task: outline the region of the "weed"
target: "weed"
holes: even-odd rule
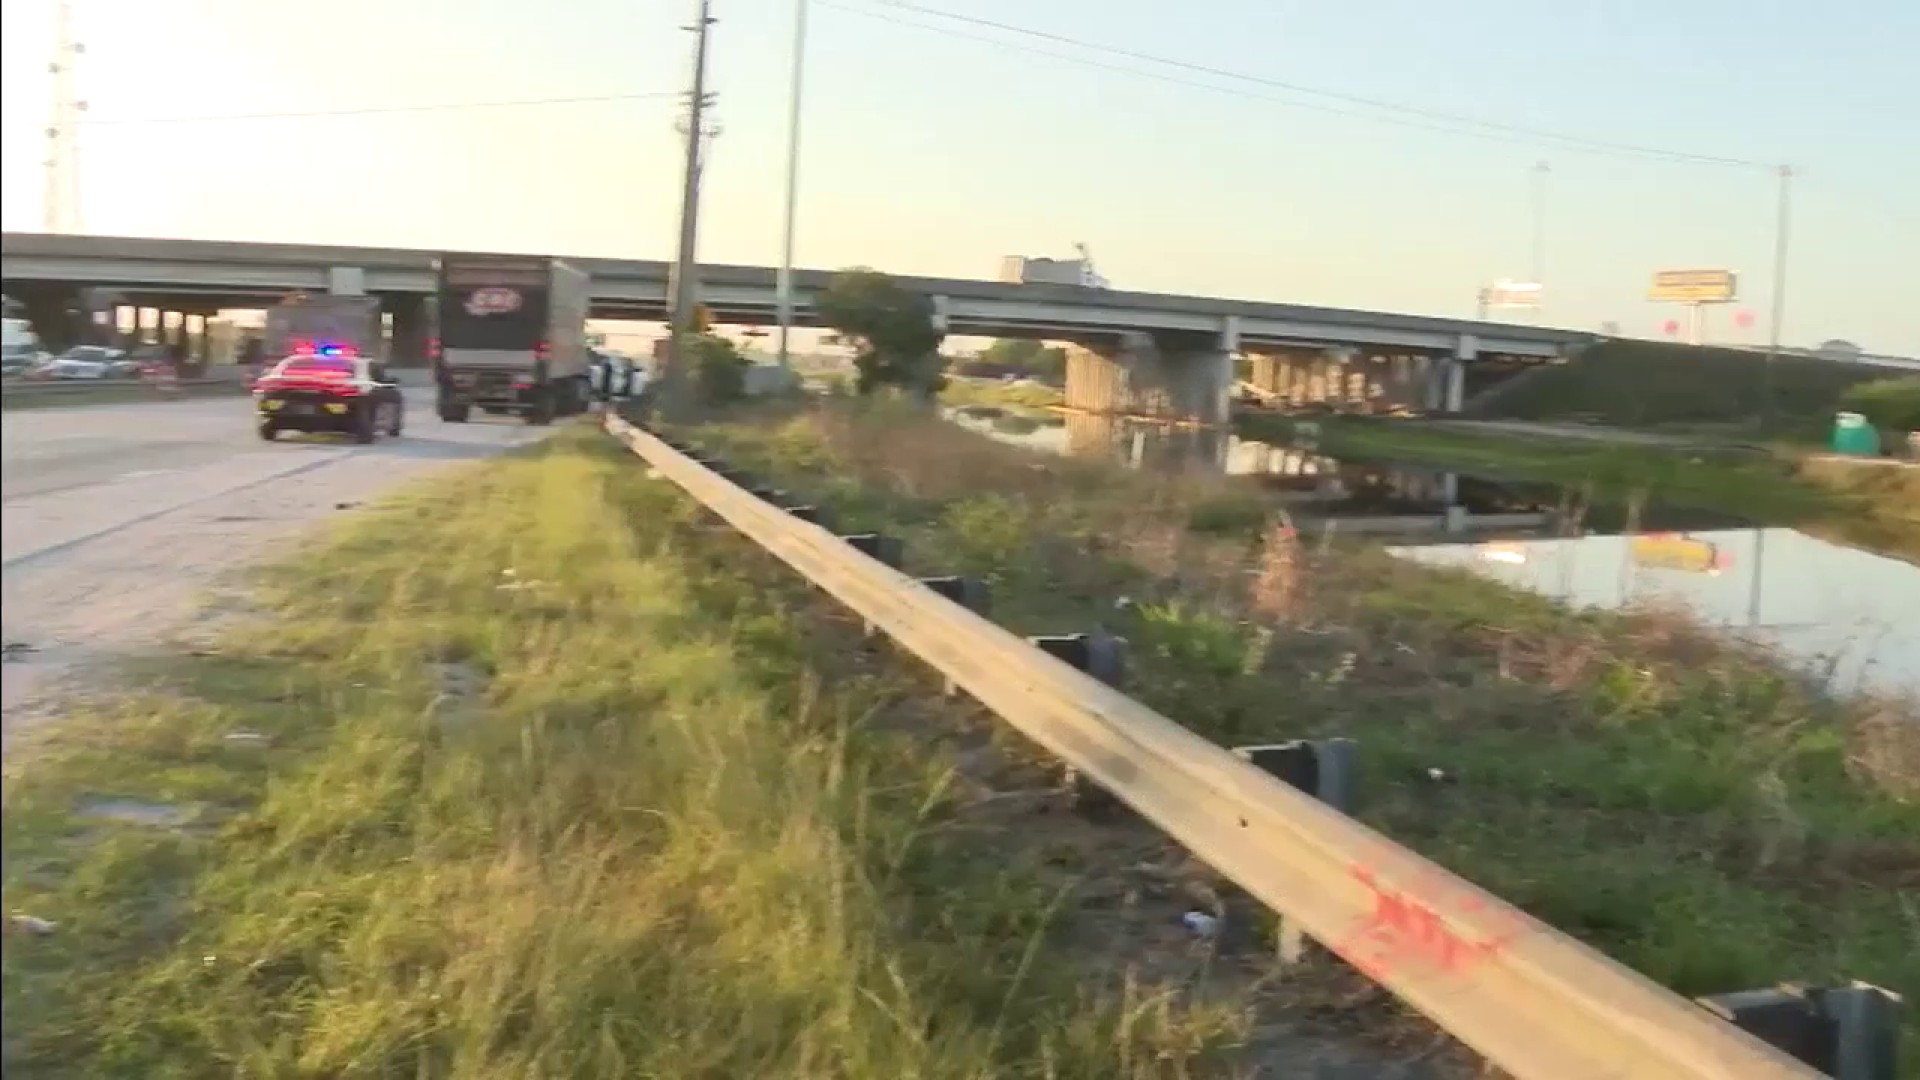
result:
[[[925,693],[836,634],[811,594],[738,539],[703,526],[687,501],[600,438],[564,435],[546,448],[421,489],[361,518],[263,578],[263,618],[209,656],[173,659],[144,673],[152,689],[52,727],[5,786],[6,905],[58,921],[54,934],[9,942],[4,959],[9,1071],[96,1077],[209,1076],[1143,1077],[1184,1076],[1217,1062],[1244,1029],[1240,1004],[1187,999],[1158,978],[1092,977],[1060,914],[1082,885],[1044,862],[1049,830],[971,828],[970,789],[906,704]],[[803,423],[760,433],[770,448],[818,466],[840,449],[822,429]],[[190,819],[98,820],[73,813],[95,798],[196,810]],[[1098,942],[1101,963],[1142,963],[1125,936]]]
[[[1768,657],[1660,612],[1577,613],[1467,574],[1409,565],[1372,548],[1304,547],[1283,522],[1260,538],[1186,529],[1194,506],[1213,495],[1206,485],[1083,462],[1042,462],[958,428],[921,419],[827,408],[787,422],[813,426],[823,448],[805,468],[782,460],[757,423],[708,426],[702,437],[812,499],[856,487],[865,512],[898,504],[915,572],[951,572],[962,557],[1024,585],[995,595],[995,619],[1021,632],[1066,632],[1108,624],[1136,641],[1129,691],[1155,709],[1226,745],[1338,734],[1358,738],[1366,756],[1364,821],[1684,994],[1718,992],[1786,981],[1861,978],[1920,995],[1920,958],[1911,911],[1920,910],[1920,724],[1910,704],[1831,701]]]

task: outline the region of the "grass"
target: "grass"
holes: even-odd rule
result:
[[[10,927],[4,958],[7,1069],[40,1077],[522,1077],[1179,1077],[1207,1073],[1246,1032],[1239,1005],[1198,1000],[1087,959],[1141,960],[1133,934],[1063,918],[1086,871],[1042,818],[1012,829],[977,806],[924,684],[859,648],[856,629],[727,530],[702,523],[688,503],[603,437],[576,431],[538,450],[425,487],[366,514],[265,575],[256,612],[215,651],[170,657],[134,672],[149,688],[81,710],[11,757],[5,791],[6,906],[59,923],[44,937]],[[181,820],[139,823],[100,817],[100,799],[164,805]]]
[[[1834,540],[1920,563],[1920,521],[1915,521],[1913,493],[1882,477],[1857,477],[1849,470],[1815,467],[1796,458],[1752,450],[1631,446],[1434,429],[1414,423],[1356,418],[1319,419],[1315,443],[1331,455],[1439,466],[1491,476],[1545,482],[1588,490],[1600,501],[1624,503],[1644,498],[1727,514],[1767,524],[1788,525]],[[1240,420],[1238,429],[1251,437],[1288,441],[1292,428],[1283,420],[1253,417]]]
[[[1199,509],[1232,498],[1191,475],[1168,481],[1098,462],[1035,458],[971,433],[898,411],[828,407],[790,416],[763,411],[703,433],[734,463],[837,513],[845,529],[885,528],[905,537],[911,571],[979,574],[993,588],[996,620],[1029,634],[1109,627],[1133,642],[1131,694],[1226,746],[1341,733],[1362,743],[1368,823],[1683,994],[1703,994],[1795,980],[1868,979],[1916,998],[1920,990],[1920,719],[1910,702],[1832,702],[1758,652],[1721,643],[1681,619],[1656,613],[1575,613],[1468,575],[1405,565],[1375,550],[1304,547],[1282,523]],[[1920,1050],[1920,1023],[1909,1020],[1908,1047]]]
[[[947,386],[940,394],[940,403],[950,406],[996,406],[1008,408],[1036,410],[1062,405],[1065,400],[1064,390],[1032,382],[1009,383],[958,379],[950,379]]]

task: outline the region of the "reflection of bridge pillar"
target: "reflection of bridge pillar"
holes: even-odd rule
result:
[[[1119,449],[1121,425],[1112,415],[1093,412],[1067,412],[1065,416],[1067,453],[1073,456],[1106,459],[1113,456]]]
[[[383,299],[382,308],[392,317],[387,361],[397,367],[427,367],[430,330],[429,305],[431,296],[391,295]]]

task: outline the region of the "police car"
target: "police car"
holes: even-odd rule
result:
[[[363,444],[372,442],[380,435],[401,436],[405,409],[400,389],[380,361],[360,355],[349,346],[297,343],[291,353],[253,384],[257,432],[263,440],[274,440],[281,431],[344,433]]]

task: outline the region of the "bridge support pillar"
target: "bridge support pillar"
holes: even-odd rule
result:
[[[1215,340],[1213,335],[1121,332],[1114,342],[1072,346],[1067,353],[1066,403],[1069,408],[1094,414],[1120,414],[1214,425],[1227,423],[1234,374],[1233,351],[1237,344],[1237,320],[1231,320]]]
[[[1444,411],[1450,414],[1460,413],[1464,405],[1464,395],[1466,364],[1464,360],[1456,358],[1449,360],[1446,364]]]
[[[53,284],[34,284],[19,288],[9,285],[9,295],[21,303],[23,313],[42,343],[41,347],[51,353],[58,353],[86,341],[91,315],[85,309],[81,292],[78,288]]]
[[[1473,335],[1463,334],[1459,338],[1450,356],[1441,359],[1433,386],[1434,403],[1438,411],[1449,414],[1456,414],[1462,411],[1465,401],[1466,379],[1466,365],[1476,358],[1478,350],[1477,340]]]
[[[382,306],[391,319],[388,353],[388,362],[395,367],[408,368],[428,367],[428,350],[431,323],[429,316],[431,297],[404,295],[391,295],[384,298]]]

